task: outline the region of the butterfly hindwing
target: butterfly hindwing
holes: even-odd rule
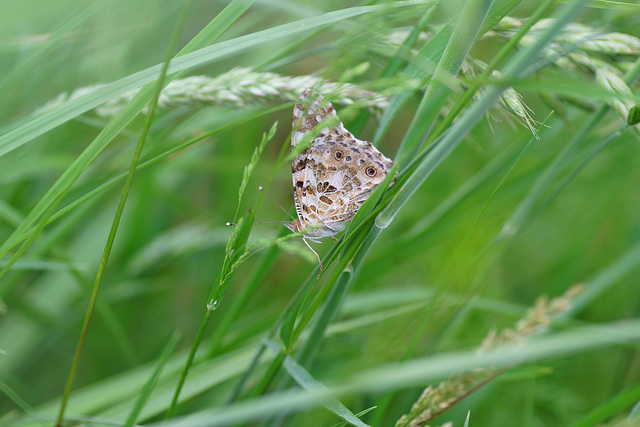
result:
[[[292,161],[292,175],[296,207],[298,218],[290,228],[301,231],[311,226],[320,225],[305,233],[311,238],[320,238],[334,235],[343,229],[372,191],[384,178],[391,168],[392,161],[386,157],[369,142],[356,139],[340,122],[332,104],[308,88],[300,95],[293,112],[291,145],[296,146],[305,140],[305,135],[310,135],[307,140],[313,138],[309,146]]]

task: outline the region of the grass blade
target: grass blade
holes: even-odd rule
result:
[[[499,241],[510,237],[517,233],[525,222],[538,201],[567,162],[573,155],[579,147],[593,131],[604,117],[609,109],[609,105],[604,105],[594,113],[590,119],[586,120],[584,125],[571,141],[570,140],[567,144],[540,176],[534,185],[517,207],[511,216],[505,223],[498,237]],[[640,74],[640,61],[637,61],[634,66],[625,77],[625,83],[630,84],[636,80]]]
[[[324,385],[313,378],[306,369],[305,369],[290,356],[286,356],[283,362],[283,366],[289,374],[296,382],[300,386],[304,389],[311,392],[316,391],[322,392],[327,389]],[[360,427],[368,427],[358,418],[345,406],[341,402],[334,398],[330,398],[323,405],[338,416],[352,425]],[[278,354],[281,346],[274,342],[269,342],[268,345],[273,353]]]
[[[490,0],[472,1],[467,2],[461,16],[456,25],[424,95],[414,118],[401,143],[397,153],[396,160],[402,166],[406,163],[406,159],[410,158],[412,153],[416,152],[421,142],[425,139],[450,91],[447,85],[457,74],[472,45],[475,41],[485,17],[492,3]]]
[[[587,414],[580,420],[575,423],[570,425],[570,427],[588,427],[597,425],[606,421],[606,420],[637,403],[640,399],[640,383],[621,392],[603,404],[594,409]]]
[[[428,381],[441,379],[453,374],[485,366],[507,366],[516,361],[523,363],[553,357],[568,356],[576,352],[640,340],[640,320],[632,320],[597,326],[589,326],[566,332],[562,332],[538,339],[528,343],[502,347],[498,350],[477,355],[473,352],[452,353],[411,360],[401,365],[395,364],[355,373],[333,385],[329,385],[327,390],[315,390],[304,394],[295,389],[273,393],[258,399],[249,400],[220,409],[204,410],[190,416],[165,422],[167,427],[183,427],[216,426],[250,421],[286,412],[295,412],[320,405],[323,400],[333,395],[341,396],[361,390],[375,392],[392,388],[423,384]]]
[[[188,44],[189,50],[181,50],[181,55],[173,59],[168,69],[169,75],[233,55],[239,54],[245,50],[286,37],[290,37],[314,28],[332,25],[337,22],[377,10],[376,6],[362,6],[327,13],[318,17],[309,18],[243,36],[208,47],[202,47],[212,41],[210,37],[203,35],[197,40],[209,42],[198,47],[195,42]],[[162,66],[156,65],[107,85],[87,95],[74,100],[42,115],[0,137],[0,156],[7,154],[46,132],[96,107],[101,104],[126,92],[152,82],[159,72]],[[249,0],[234,0],[228,9],[240,14],[253,2]],[[215,24],[222,30],[228,27],[233,20],[226,16]],[[397,2],[394,7],[410,5],[414,2]],[[147,93],[147,102],[151,95]],[[213,30],[207,26],[207,30]]]
[[[137,399],[133,409],[124,424],[124,427],[132,427],[138,418],[142,409],[149,398],[160,377],[162,371],[175,349],[179,341],[179,334],[174,334],[170,339],[158,359],[155,369],[144,386]]]
[[[81,332],[74,356],[71,369],[67,381],[55,426],[62,426],[67,403],[71,392],[90,323],[96,303],[98,294],[104,275],[127,199],[130,192],[133,180],[151,124],[160,94],[162,90],[169,63],[174,51],[186,17],[189,2],[184,2],[182,13],[178,19],[171,42],[167,50],[167,56],[156,85],[154,97],[150,106],[146,122],[137,144],[123,189],[122,193],[105,246],[93,287],[83,323]]]

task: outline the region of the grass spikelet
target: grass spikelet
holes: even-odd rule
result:
[[[474,391],[494,379],[503,372],[494,368],[480,368],[471,372],[460,374],[435,386],[427,386],[412,406],[411,411],[400,418],[396,423],[395,427],[414,427],[423,426],[432,419],[442,414]],[[505,329],[499,332],[492,330],[487,334],[477,352],[479,354],[502,345],[521,342],[535,335],[546,331],[553,317],[560,315],[570,309],[571,301],[584,292],[584,285],[574,285],[562,295],[550,300],[544,296],[537,299],[533,307],[527,310],[525,317],[517,321],[514,328]]]
[[[260,144],[255,148],[250,161],[245,167],[243,173],[242,181],[238,191],[238,204],[234,218],[237,218],[238,213],[242,199],[250,178],[266,146],[267,142],[271,140],[275,134],[277,127],[277,122],[272,125],[267,134],[263,134]]]
[[[618,113],[622,117],[626,117],[634,103],[631,98],[632,94],[631,90],[624,80],[621,72],[602,61],[595,61],[595,77],[598,84],[602,87],[616,96],[616,98],[611,101],[612,106]]]
[[[164,109],[186,106],[193,108],[208,106],[243,108],[252,105],[276,105],[284,102],[296,100],[300,92],[312,86],[322,93],[335,93],[339,101],[345,104],[351,104],[357,101],[361,105],[376,112],[386,107],[387,99],[383,96],[350,83],[333,83],[314,75],[288,76],[270,72],[256,72],[252,68],[244,67],[231,70],[216,77],[194,76],[174,80],[164,88],[158,102],[158,107]],[[77,99],[100,88],[105,85],[95,85],[81,88],[69,93],[60,94],[35,112],[36,115],[55,109],[72,100]],[[138,90],[133,90],[109,101],[94,110],[99,117],[107,118],[115,115],[134,97]]]
[[[587,71],[591,73],[599,85],[616,96],[611,102],[612,107],[618,112],[621,117],[626,117],[629,109],[633,104],[629,99],[631,91],[623,79],[622,73],[618,67],[618,62],[622,63],[621,56],[638,57],[640,53],[640,38],[620,33],[599,31],[587,25],[576,23],[571,23],[563,30],[549,46],[546,51],[546,57],[553,58],[553,62],[560,67],[570,72]],[[535,24],[521,42],[521,46],[528,46],[535,42],[541,31],[545,30],[554,22],[550,19],[543,19]],[[501,34],[507,38],[517,28],[522,25],[522,21],[514,18],[505,18],[491,34]]]

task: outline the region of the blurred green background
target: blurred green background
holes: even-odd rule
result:
[[[496,108],[468,132],[460,145],[429,177],[372,247],[309,371],[317,380],[333,382],[353,372],[450,351],[475,351],[489,330],[512,327],[540,295],[557,296],[576,283],[586,283],[622,259],[640,241],[640,147],[636,131],[626,130],[605,147],[563,188],[558,185],[626,120],[611,109],[549,184],[519,233],[496,244],[499,232],[554,159],[603,102],[600,93],[583,93],[595,81],[590,72],[576,68],[576,77],[550,63],[518,89],[538,122],[554,111],[537,141],[519,120]],[[242,108],[204,102],[158,109],[142,154],[143,161],[214,130],[220,132],[164,158],[136,174],[103,281],[71,397],[69,414],[122,420],[121,412],[130,402],[117,400],[130,392],[138,368],[153,365],[174,331],[182,334],[171,370],[174,381],[201,323],[211,287],[220,270],[231,231],[224,223],[234,220],[244,168],[265,132],[277,121],[277,131],[257,164],[240,207],[240,214],[253,207],[283,145],[288,146],[292,101],[267,96]],[[0,377],[4,394],[0,394],[1,423],[38,424],[37,418],[18,418],[27,406],[48,417],[55,415],[69,371],[92,286],[124,182],[120,181],[48,224],[0,281]],[[100,83],[111,83],[164,61],[183,2],[102,0],[93,2],[37,1],[0,3],[0,134],[5,135],[30,123],[34,112],[59,94]],[[590,410],[640,385],[640,354],[635,343],[546,358],[510,370],[439,418],[460,425],[471,409],[471,425],[561,426],[578,422]],[[389,35],[398,30],[411,30],[432,6],[436,6],[425,30],[431,35],[456,16],[465,2],[422,3],[383,9],[262,44],[189,69],[183,74],[216,77],[240,66],[290,77],[316,75],[331,83],[364,62],[369,68],[344,81],[392,96],[410,83],[400,74],[385,80],[379,76],[390,60]],[[225,298],[207,326],[198,366],[216,367],[222,359],[234,366],[226,379],[206,385],[206,371],[187,380],[187,393],[177,412],[182,415],[225,404],[256,347],[316,265],[313,256],[298,239],[288,242],[231,325],[213,359],[204,355],[210,338],[251,276],[260,255],[253,256],[236,271]],[[64,122],[11,151],[0,145],[0,241],[4,242],[110,120],[91,111]],[[140,114],[93,159],[54,209],[53,213],[127,170],[146,118]],[[357,2],[256,1],[215,43],[222,42],[279,25],[361,5]],[[566,328],[637,318],[640,306],[637,258],[596,299],[576,313]],[[374,425],[393,425],[428,384],[407,384],[388,394],[378,391],[351,394],[340,400],[355,413],[388,399],[389,405],[363,418]],[[640,10],[636,3],[593,2],[575,20],[598,30],[640,36]],[[394,118],[378,148],[392,159],[425,93],[417,90]],[[181,49],[226,6],[228,2],[193,0],[177,44]],[[325,409],[315,407],[279,420],[285,425],[333,425],[341,420]],[[293,211],[290,168],[278,168],[268,190],[288,211]],[[360,139],[373,140],[381,115],[364,120],[358,109],[341,117]],[[484,38],[473,46],[471,55],[488,63],[507,40],[500,36]],[[278,206],[266,198],[255,214],[255,221],[288,220]],[[284,234],[279,223],[254,226],[250,241]],[[523,0],[508,16],[528,18],[540,2]],[[605,58],[610,64],[634,63],[640,51],[613,55]],[[160,419],[170,400],[166,399],[137,422]],[[576,79],[572,97],[557,95],[567,76]],[[465,90],[463,85],[450,93],[445,114]],[[6,266],[19,245],[3,250],[0,267]],[[313,246],[323,255],[335,243],[328,239]],[[96,396],[73,399],[94,387]],[[118,379],[122,381],[108,390],[99,388]],[[339,115],[347,107],[335,101]],[[617,409],[628,414],[631,404]]]

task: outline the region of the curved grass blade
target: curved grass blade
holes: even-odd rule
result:
[[[431,79],[416,113],[401,143],[397,153],[396,160],[402,166],[418,149],[421,143],[427,136],[441,108],[450,92],[450,88],[445,84],[458,74],[458,72],[471,47],[475,41],[484,20],[492,3],[491,0],[468,1],[456,25]]]
[[[292,357],[287,355],[283,361],[283,367],[296,382],[300,386],[304,389],[310,392],[317,391],[325,391],[326,387],[310,375],[308,371],[295,361]],[[358,418],[345,406],[341,402],[334,398],[329,398],[328,401],[324,402],[323,406],[331,411],[344,420],[352,425],[360,427],[369,427]],[[266,344],[274,354],[279,354],[281,346],[271,340]]]
[[[0,273],[0,278],[8,271],[12,264],[23,255],[36,238],[40,230],[42,230],[64,196],[86,168],[111,141],[144,107],[154,94],[154,86],[150,84],[140,90],[134,97],[107,125],[94,141],[76,159],[73,163],[39,201],[22,223],[12,233],[0,247],[0,260],[6,255],[11,242],[21,237],[23,233],[35,224],[39,220],[32,234],[12,257],[10,261]],[[214,20],[216,24],[207,26],[200,34],[207,32],[206,36],[201,38],[211,41],[219,36],[223,30],[230,24],[229,20],[234,20],[239,17],[238,13],[247,9],[244,0],[236,0],[218,15]],[[244,6],[239,11],[232,7],[236,2]],[[176,74],[163,79],[163,85],[167,84]],[[187,52],[186,48],[182,48],[181,53]]]
[[[551,163],[543,172],[525,197],[520,203],[510,217],[504,224],[498,236],[498,240],[503,240],[511,237],[519,231],[544,193],[549,187],[554,179],[579,147],[593,131],[604,117],[609,109],[609,105],[604,105],[593,114],[591,118],[586,120],[584,125],[571,141],[570,140]],[[624,79],[627,84],[632,84],[640,75],[640,60],[638,60],[630,71],[626,74]]]
[[[433,171],[453,150],[459,143],[464,135],[472,128],[482,115],[495,101],[503,89],[499,87],[490,87],[477,102],[473,104],[447,132],[443,135],[441,139],[407,179],[400,192],[377,218],[376,223],[379,227],[386,228],[393,218],[401,208]],[[557,32],[561,29],[563,25],[573,19],[586,4],[588,0],[574,0],[565,6],[554,22],[535,42],[520,52],[505,65],[502,74],[507,77],[522,77],[522,72],[527,68],[531,58],[537,56]],[[416,115],[416,120],[421,118]]]
[[[104,129],[52,186],[31,211],[25,219],[4,242],[0,248],[0,258],[6,255],[9,245],[16,239],[23,235],[42,216],[39,227],[42,228],[52,213],[54,207],[67,192],[86,168],[113,139],[147,104],[152,98],[155,89],[152,84],[144,87],[134,97],[107,125]],[[212,21],[201,33],[201,41],[210,43],[218,37],[222,32],[226,28],[244,12],[248,6],[245,0],[235,0]],[[84,96],[64,106],[57,108],[25,125],[30,137],[35,137],[41,134],[36,131],[42,123],[44,117],[62,110],[70,109],[76,113],[66,119],[70,119],[85,111],[72,106],[77,102],[85,102]],[[160,71],[160,67],[151,67],[155,72],[147,77],[152,82]],[[164,82],[165,85],[177,75],[167,76]],[[0,137],[0,141],[11,137],[7,134]],[[186,54],[189,50],[183,48],[179,54]],[[194,49],[198,46],[190,44],[190,49]],[[2,151],[2,142],[0,142],[0,153]],[[106,97],[102,102],[110,98]],[[31,132],[35,129],[35,133]]]
[[[450,23],[440,29],[419,51],[404,71],[407,78],[424,82],[431,77],[432,73],[435,69],[436,65],[442,56],[453,30],[453,25]],[[384,136],[393,119],[401,108],[415,92],[418,88],[414,88],[393,96],[389,102],[389,106],[383,114],[373,139],[374,144],[377,145]],[[492,3],[480,30],[478,34],[483,34],[495,26],[498,22],[515,8],[522,0],[501,0]]]
[[[588,413],[580,420],[570,425],[570,427],[589,427],[597,425],[603,422],[640,401],[640,383],[619,393],[604,403],[595,408]]]
[[[213,313],[218,307],[229,285],[229,282],[237,266],[237,263],[242,262],[242,258],[246,252],[246,245],[254,220],[253,212],[249,211],[237,223],[234,227],[233,232],[227,244],[223,264],[211,290],[207,304],[205,313],[198,330],[185,364],[182,370],[170,404],[165,415],[165,420],[173,417],[180,395],[190,369],[196,356],[197,351],[202,340],[204,333]]]
[[[167,421],[161,425],[167,427],[190,427],[219,426],[256,420],[286,412],[296,412],[321,405],[324,399],[334,396],[341,396],[359,392],[376,392],[424,384],[424,382],[438,380],[460,372],[471,371],[477,367],[500,366],[508,366],[516,362],[523,363],[557,357],[566,357],[577,352],[581,352],[640,340],[640,320],[634,319],[625,321],[593,326],[587,326],[542,337],[529,342],[505,346],[478,356],[474,351],[451,353],[411,360],[401,365],[395,363],[385,366],[355,373],[345,378],[341,378],[326,390],[316,390],[305,393],[294,390],[275,392],[257,399],[252,399],[224,407],[211,410],[204,410],[187,417]]]
[[[142,409],[150,396],[160,377],[162,371],[166,364],[169,360],[177,345],[179,340],[179,334],[174,334],[167,343],[157,362],[155,369],[140,393],[130,414],[124,424],[124,427],[132,427],[138,418]]]
[[[330,12],[317,17],[307,18],[219,43],[208,47],[204,47],[213,41],[209,34],[204,34],[197,39],[199,46],[196,41],[189,43],[171,63],[168,70],[170,75],[223,58],[239,54],[248,49],[286,37],[294,36],[312,29],[332,25],[340,21],[377,10],[381,6],[362,6]],[[48,112],[30,121],[0,137],[0,156],[16,149],[46,132],[126,92],[152,82],[160,71],[161,65],[155,65],[100,88],[95,91]],[[239,16],[254,2],[249,0],[235,0],[225,10],[225,15],[216,23],[220,34]],[[401,1],[393,4],[394,8],[415,5],[413,1]],[[213,33],[214,28],[205,28],[208,32]],[[146,94],[147,102],[151,95]]]
[[[178,18],[167,53],[165,61],[158,78],[153,99],[149,107],[149,111],[146,122],[135,149],[128,174],[124,184],[121,196],[105,246],[93,287],[74,356],[70,372],[68,376],[56,422],[56,426],[62,426],[64,419],[66,406],[71,392],[90,323],[96,303],[98,294],[115,239],[117,231],[132,184],[136,169],[140,159],[143,147],[147,137],[162,88],[170,61],[178,41],[179,36],[186,18],[189,2],[185,0],[181,14]]]
[[[599,298],[614,285],[640,265],[640,244],[636,244],[630,248],[621,256],[607,267],[585,282],[586,290],[573,301],[570,309],[562,317],[562,319],[569,318],[580,312]]]
[[[228,129],[253,119],[274,113],[284,108],[284,106],[277,106],[272,108],[254,113],[236,120],[232,120],[222,126],[196,138],[169,149],[141,163],[137,167],[137,171],[155,164],[164,159],[194,144]],[[72,202],[69,202],[65,207],[61,208],[50,216],[46,224],[47,225],[57,220],[81,205],[107,190],[127,177],[127,173],[122,173],[110,179]],[[22,236],[11,241],[4,242],[9,250],[36,231],[34,227],[25,232]],[[19,225],[22,217],[18,221],[14,211],[14,214],[7,210],[7,217],[11,218],[12,224]],[[3,292],[5,288],[0,288],[0,298]],[[4,208],[0,199],[0,211]]]

